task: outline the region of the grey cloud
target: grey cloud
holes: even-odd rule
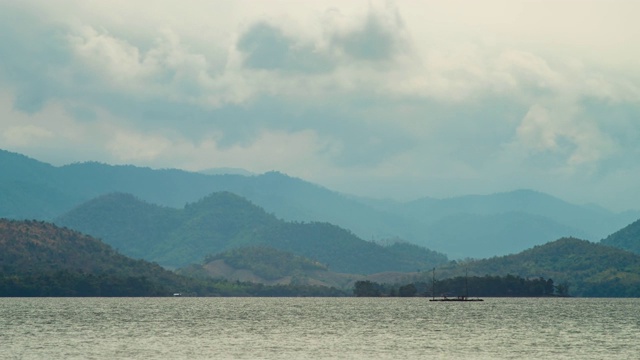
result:
[[[599,129],[610,138],[614,140],[618,149],[624,149],[624,151],[617,151],[611,155],[607,161],[602,161],[599,165],[600,169],[612,172],[622,169],[627,169],[636,168],[640,157],[640,119],[640,104],[634,103],[613,103],[591,98],[583,98],[580,104],[583,110],[582,116],[599,124]]]
[[[314,49],[313,44],[302,42],[287,36],[278,28],[269,24],[261,22],[253,25],[248,31],[241,36],[237,44],[237,48],[245,55],[244,63],[247,67],[255,69],[291,71],[314,73],[330,71],[333,67],[332,63],[327,55]]]
[[[45,92],[42,87],[34,83],[26,86],[22,86],[15,97],[13,106],[17,110],[32,114],[40,111],[44,106],[48,96]]]
[[[346,31],[339,31],[333,28],[327,29],[329,48],[317,48],[312,42],[299,38],[288,36],[278,27],[264,22],[257,23],[250,27],[239,39],[236,46],[245,56],[244,63],[248,68],[268,70],[288,71],[308,73],[319,73],[331,71],[344,59],[339,56],[344,54],[348,58],[373,62],[389,61],[406,49],[406,42],[402,35],[402,22],[396,12],[391,22],[382,14],[370,11],[362,23],[357,26]]]
[[[86,106],[71,106],[66,109],[75,119],[88,122],[96,120],[97,116],[96,112],[92,109]]]
[[[381,17],[370,12],[362,26],[344,34],[336,34],[332,39],[333,45],[352,57],[360,60],[377,61],[384,61],[392,59],[402,48],[402,41],[399,35],[400,27],[398,17],[393,25],[386,24]]]
[[[14,107],[19,110],[30,113],[38,112],[50,97],[55,95],[58,90],[54,79],[60,68],[69,64],[70,58],[64,37],[64,30],[59,26],[44,24],[37,18],[19,9],[5,8],[0,14],[0,75],[2,79],[16,90],[16,95]]]
[[[460,189],[521,187],[525,184],[543,189],[556,189],[561,181],[569,191],[573,183],[593,176],[590,163],[575,168],[575,174],[560,180],[554,171],[564,166],[576,147],[564,137],[558,137],[558,152],[516,153],[506,145],[514,141],[517,127],[534,101],[546,101],[558,92],[554,80],[563,73],[532,57],[509,57],[499,70],[513,76],[516,85],[513,91],[478,95],[460,102],[450,102],[417,94],[391,94],[378,91],[375,81],[361,81],[359,77],[380,70],[370,67],[349,79],[355,66],[371,64],[384,66],[411,49],[401,23],[372,12],[358,26],[342,30],[326,29],[323,47],[317,47],[313,41],[285,32],[276,25],[260,22],[253,25],[240,37],[236,45],[246,68],[267,70],[277,73],[268,77],[274,81],[305,79],[301,83],[331,88],[332,84],[344,80],[353,86],[335,91],[319,91],[317,98],[307,100],[303,95],[291,97],[259,89],[240,104],[221,103],[216,109],[195,101],[209,89],[198,82],[200,73],[208,81],[216,80],[211,74],[210,59],[178,66],[158,66],[157,72],[141,81],[139,89],[127,93],[113,87],[99,70],[81,62],[73,53],[66,36],[71,31],[62,25],[50,25],[35,17],[14,11],[0,11],[0,82],[15,95],[15,108],[31,113],[39,111],[50,98],[60,99],[73,118],[83,121],[100,120],[103,112],[112,114],[108,121],[122,121],[128,129],[144,133],[166,129],[195,144],[215,133],[216,145],[221,149],[252,143],[265,131],[290,132],[313,131],[321,141],[327,139],[329,150],[320,148],[318,158],[326,159],[341,170],[353,167],[349,174],[369,171],[397,155],[408,156],[407,171],[393,174],[393,183],[414,182],[423,194],[432,191],[421,181],[431,178],[443,189],[458,181]],[[603,188],[609,184],[620,184],[626,189],[634,189],[640,153],[640,108],[637,103],[617,103],[585,97],[581,102],[560,105],[581,108],[580,115],[620,148],[593,162]],[[139,49],[143,57],[147,52],[125,32],[117,38]],[[318,76],[323,82],[310,75],[323,75],[343,65],[347,67],[327,76]],[[74,158],[73,150],[61,150],[67,153],[59,158]],[[163,64],[164,54],[158,54],[158,63]],[[239,74],[238,78],[241,83],[248,74]],[[403,178],[423,174],[411,180]]]
[[[615,137],[624,142],[625,147],[629,145],[635,145],[640,147],[640,142],[637,141],[640,139],[640,103],[626,103],[622,102],[616,103],[605,101],[590,97],[583,97],[579,105],[583,108],[583,112],[592,118],[598,120],[602,125],[602,129],[615,135]]]

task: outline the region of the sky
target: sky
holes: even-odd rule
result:
[[[0,0],[0,149],[16,152],[56,165],[88,161],[196,171],[215,168],[237,168],[259,173],[275,170],[348,194],[403,200],[533,189],[576,203],[595,203],[615,211],[640,208],[640,21],[640,1],[604,0],[365,1],[321,0],[308,1],[208,0],[173,1],[127,0]]]

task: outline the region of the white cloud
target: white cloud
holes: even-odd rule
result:
[[[107,150],[120,162],[130,163],[150,161],[154,160],[165,151],[170,150],[171,142],[167,139],[160,136],[152,135],[145,135],[137,133],[127,133],[119,130],[106,144]]]
[[[367,181],[368,193],[407,191],[419,196],[437,191],[424,188],[424,183],[471,192],[500,182],[501,186],[551,188],[549,174],[563,174],[565,183],[600,172],[623,174],[616,167],[637,167],[640,100],[640,46],[635,46],[640,3],[560,0],[535,2],[514,0],[462,1],[269,1],[194,1],[187,6],[180,2],[61,0],[55,3],[27,0],[15,4],[0,4],[0,59],[0,130],[0,146],[36,156],[42,154],[72,161],[94,160],[161,167],[181,167],[193,170],[218,166],[243,167],[256,172],[276,169],[317,182],[363,191]],[[604,174],[592,182],[624,183]]]
[[[339,151],[340,144],[321,138],[312,131],[289,132],[265,131],[259,134],[253,141],[228,147],[221,146],[215,134],[210,134],[195,142],[175,134],[141,134],[121,129],[113,134],[107,145],[113,159],[118,163],[145,162],[163,168],[167,161],[181,163],[181,168],[194,171],[219,167],[233,167],[246,169],[257,173],[275,170],[280,170],[296,176],[317,176],[330,169],[329,158]],[[308,167],[311,162],[314,167]]]
[[[78,36],[71,36],[70,40],[77,55],[89,65],[93,71],[99,73],[104,72],[104,79],[118,83],[124,83],[134,80],[143,75],[145,68],[141,65],[140,54],[137,48],[125,41],[113,37],[105,33],[100,33],[91,27],[85,26],[82,31]]]
[[[99,32],[88,26],[84,26],[80,33],[69,37],[71,44],[76,55],[90,73],[99,75],[104,84],[112,87],[114,91],[122,91],[136,97],[155,96],[161,96],[184,101],[195,101],[212,81],[208,73],[209,65],[206,59],[202,54],[190,53],[182,45],[179,37],[169,30],[160,33],[149,50],[143,51],[125,40],[113,36],[106,32]]]
[[[4,143],[11,147],[20,147],[31,146],[39,144],[43,141],[52,138],[53,136],[52,132],[44,128],[31,125],[27,125],[25,126],[15,126],[5,129],[2,133]]]
[[[547,109],[538,105],[534,105],[525,116],[517,130],[517,135],[519,142],[527,148],[537,151],[558,151],[558,137],[563,135],[562,130],[565,126],[559,122],[566,120],[551,117]]]
[[[72,120],[60,104],[48,103],[40,112],[33,114],[23,112],[15,109],[13,105],[15,98],[9,93],[0,91],[0,132],[2,141],[0,147],[15,149],[26,149],[30,147],[45,148],[49,146],[54,147],[65,145],[75,145],[80,138],[81,127]]]
[[[532,88],[540,90],[562,90],[564,78],[556,71],[552,70],[548,63],[543,59],[533,54],[520,51],[509,50],[502,53],[497,60],[495,71],[499,74],[503,74],[508,78],[508,82],[514,86],[511,90],[524,90],[521,88]]]
[[[575,170],[575,166],[588,165],[593,165],[605,159],[616,151],[616,144],[610,137],[601,131],[593,121],[583,118],[579,114],[572,112],[551,111],[543,106],[537,104],[532,106],[518,127],[516,133],[516,147],[521,147],[534,154],[539,153],[550,153],[563,159],[568,170]]]

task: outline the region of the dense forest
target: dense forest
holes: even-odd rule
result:
[[[89,274],[67,270],[60,270],[40,273],[14,274],[0,274],[0,297],[160,297],[173,296],[178,288],[180,296],[216,296],[249,297],[340,297],[350,295],[347,291],[323,286],[303,285],[267,285],[245,282],[231,282],[218,279],[212,280],[184,278],[179,287],[167,286],[146,277],[130,276],[121,276],[110,274]]]
[[[360,297],[398,296],[403,297],[421,296],[454,297],[460,296],[481,297],[533,297],[570,296],[567,283],[555,285],[552,279],[537,278],[529,279],[511,275],[501,276],[487,276],[481,277],[464,277],[460,276],[431,282],[417,282],[400,285],[382,284],[370,281],[359,281],[355,283],[353,291],[355,296]]]

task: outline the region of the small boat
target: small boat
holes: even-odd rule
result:
[[[484,301],[483,299],[479,298],[469,298],[466,296],[448,297],[444,296],[440,298],[435,299],[435,297],[429,300],[430,301],[469,301],[473,302]]]
[[[471,302],[485,301],[480,298],[468,298],[468,270],[466,271],[465,278],[465,295],[461,295],[453,297],[448,297],[443,294],[442,297],[438,298],[435,297],[435,268],[433,269],[432,286],[432,298],[428,301],[439,301],[463,302],[473,301]]]

